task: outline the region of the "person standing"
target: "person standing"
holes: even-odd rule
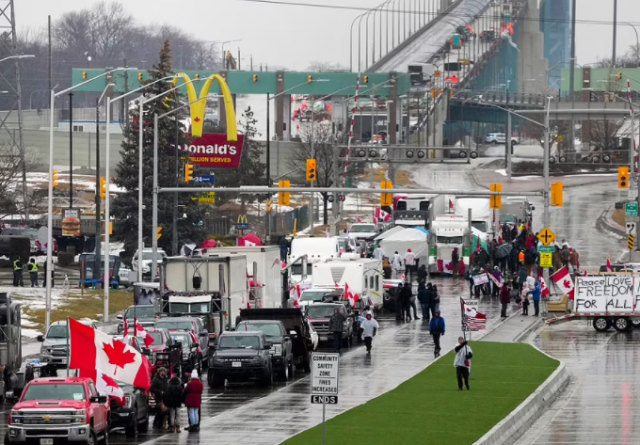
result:
[[[528,297],[528,295],[529,294],[525,293],[522,298],[522,315],[527,316],[528,316],[528,311],[530,303]]]
[[[401,292],[401,301],[403,309],[403,319],[406,321],[412,321],[411,314],[411,308],[412,288],[410,282],[405,282],[403,288]]]
[[[373,337],[375,337],[379,328],[379,324],[372,316],[371,312],[367,312],[364,318],[360,317],[361,325],[363,332],[364,341],[366,349],[366,354],[370,355],[372,347],[372,343]]]
[[[424,320],[429,321],[430,317],[429,312],[429,303],[432,284],[430,282],[425,286],[424,282],[420,282],[418,286],[418,300],[420,304],[423,317]]]
[[[397,251],[396,251],[393,256],[391,263],[393,271],[393,278],[396,279],[400,279],[401,277],[401,272],[403,264],[402,259],[402,258]]]
[[[430,310],[433,318],[434,316],[435,318],[435,314],[438,309],[439,309],[440,299],[440,294],[439,296],[437,285],[433,285],[432,288],[431,293]]]
[[[373,255],[374,259],[383,260],[386,256],[386,255],[382,247],[381,246],[381,241],[378,241],[377,245],[376,243],[376,248]]]
[[[409,247],[404,257],[404,260],[406,272],[406,277],[409,282],[411,282],[413,277],[416,261],[415,255]]]
[[[30,278],[31,287],[38,287],[38,267],[35,261],[35,258],[31,258],[31,259],[27,266],[29,272]]]
[[[178,433],[180,432],[179,417],[180,419],[180,408],[184,400],[184,389],[180,378],[175,374],[169,381],[169,386],[168,395],[165,399],[165,403],[168,409],[169,417],[169,424],[171,432]]]
[[[48,276],[47,271],[47,262],[45,261],[43,265],[43,287],[47,287],[47,280]],[[51,276],[51,286],[53,289],[55,281],[54,279],[55,273],[55,265],[52,261]]]
[[[199,411],[201,407],[201,402],[203,390],[203,385],[199,377],[197,370],[194,369],[191,373],[190,380],[184,391],[185,397],[185,405],[188,411],[188,416],[190,424],[189,432],[198,432],[200,420],[199,415]]]
[[[529,291],[527,295],[531,293],[534,306],[534,316],[538,317],[539,315],[539,311],[541,295],[541,289],[540,284],[541,283],[537,282],[535,284],[535,288],[531,291]]]
[[[440,343],[440,337],[445,334],[445,320],[441,317],[441,313],[440,309],[436,309],[435,316],[431,319],[429,327],[430,334],[432,335],[435,347],[434,352],[437,356],[441,350]]]
[[[396,321],[404,321],[404,312],[402,302],[402,296],[403,284],[398,282],[398,286],[394,289],[395,293],[395,303]]]
[[[280,254],[281,261],[286,262],[287,260],[288,255],[289,251],[289,244],[286,238],[287,237],[282,236],[279,242]]]
[[[16,258],[13,262],[13,287],[24,286],[23,282],[22,271],[22,265],[20,259],[21,258]]]
[[[471,364],[470,361],[473,356],[471,348],[463,337],[459,337],[458,342],[460,343],[454,348],[455,352],[454,366],[456,369],[456,374],[458,383],[458,387],[461,392],[463,389],[463,379],[467,390],[470,390],[469,381],[469,373]]]
[[[329,331],[332,332],[333,336],[334,349],[337,353],[341,353],[342,343],[342,335],[346,318],[340,311],[336,306],[332,315],[329,320]]]
[[[509,286],[505,283],[500,291],[501,314],[502,319],[507,318],[507,307],[510,302],[511,298],[510,297],[510,292],[511,290]]]
[[[459,257],[458,248],[456,247],[455,246],[452,252],[452,273],[453,277],[457,277],[459,270],[458,268],[459,264]]]
[[[164,398],[168,394],[169,386],[167,374],[167,369],[161,366],[158,370],[152,381],[151,389],[156,405],[156,412],[153,424],[153,428],[158,431],[162,430],[164,422],[166,408]]]

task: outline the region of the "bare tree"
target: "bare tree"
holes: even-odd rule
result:
[[[338,63],[327,62],[317,61],[312,61],[308,67],[308,70],[314,72],[348,72],[349,70],[347,67]]]
[[[618,136],[624,123],[624,120],[606,120],[602,121],[590,121],[590,139],[594,150],[599,151],[607,151],[616,150],[618,147]]]
[[[18,184],[21,184],[22,167],[21,156],[18,147],[2,144],[0,147],[0,219],[13,215],[23,214],[26,207],[30,209],[34,209],[42,205],[47,194],[46,187],[40,190],[35,188],[30,189],[26,195],[27,199],[26,203],[24,202],[21,188]],[[25,158],[27,165],[27,170],[32,171],[38,167],[37,159],[32,152],[27,152]]]

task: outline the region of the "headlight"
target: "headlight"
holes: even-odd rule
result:
[[[77,410],[73,417],[73,423],[86,423],[86,410]]]
[[[274,344],[271,350],[276,355],[282,355],[282,345],[280,344]]]
[[[21,411],[11,411],[10,416],[11,414],[11,424],[20,424],[22,421],[22,416],[20,412]]]
[[[255,357],[251,360],[253,361],[251,362],[258,363],[261,361],[261,357]]]
[[[128,409],[129,408],[132,406],[133,399],[131,395],[125,395],[125,405]]]
[[[182,357],[182,359],[186,361],[189,357],[189,353],[187,352],[183,352]]]
[[[217,357],[213,357],[213,362],[216,363],[224,363],[224,359]]]

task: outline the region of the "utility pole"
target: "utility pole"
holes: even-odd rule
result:
[[[544,186],[544,191],[543,224],[544,228],[548,228],[550,224],[550,214],[549,210],[550,204],[550,180],[549,175],[550,137],[550,124],[549,111],[551,99],[550,96],[547,100],[547,112],[545,113],[544,124],[544,155],[543,164]],[[543,275],[546,285],[549,286],[549,268],[543,268]]]
[[[315,232],[314,231],[314,225],[315,221],[314,212],[314,194],[313,192],[314,182],[311,182],[310,185],[311,191],[310,196],[311,200],[310,205],[310,236],[313,237]],[[315,118],[314,113],[312,108],[311,119],[312,119],[311,134],[311,159],[315,159]],[[316,179],[317,177],[317,167],[316,169]]]
[[[101,248],[101,204],[100,171],[100,127],[99,123],[100,119],[100,98],[96,98],[96,173],[95,178],[96,184],[95,203],[96,207],[95,214],[95,241],[96,245],[95,250],[95,265],[93,275],[94,279],[98,279],[101,277],[100,270]],[[106,282],[103,285],[103,289],[106,285],[108,287],[110,283]],[[108,256],[108,251],[104,253]],[[109,131],[108,127],[106,131]]]
[[[173,198],[172,221],[172,255],[178,255],[178,223],[177,225],[178,217],[178,193],[175,191]],[[175,167],[174,171],[176,188],[179,186],[179,137],[179,123],[178,116],[176,113],[175,120],[176,124],[175,139]],[[177,99],[177,93],[175,97]],[[173,101],[175,102],[177,105],[177,101]]]
[[[612,62],[611,66],[615,68],[616,62],[616,58],[617,30],[617,0],[614,0],[614,4],[613,25],[613,41],[612,58]]]
[[[69,94],[69,165],[70,169],[69,174],[69,208],[71,209],[73,206],[73,94],[71,91]]]
[[[570,76],[570,98],[573,103],[575,100],[574,96],[575,92],[575,74],[576,52],[576,6],[577,0],[572,0],[571,25],[571,41]],[[570,130],[569,134],[570,140],[570,145],[575,153],[575,121],[572,116],[570,123]]]

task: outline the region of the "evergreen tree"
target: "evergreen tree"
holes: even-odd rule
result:
[[[113,239],[124,242],[125,255],[130,256],[137,250],[138,234],[138,205],[144,205],[143,216],[143,230],[145,246],[151,246],[152,226],[153,159],[153,128],[154,114],[161,115],[171,110],[171,106],[179,106],[180,95],[169,94],[174,100],[159,99],[146,104],[144,108],[143,125],[143,203],[138,203],[139,153],[139,106],[132,107],[129,116],[132,124],[125,129],[121,152],[121,160],[116,168],[115,183],[125,191],[119,194],[113,203],[112,212],[115,219]],[[186,141],[184,129],[178,120],[177,114],[158,120],[158,183],[160,187],[176,187],[183,179],[175,177],[175,164],[178,153],[177,147],[184,145]],[[188,241],[199,242],[204,238],[203,207],[192,201],[187,193],[180,193],[178,202],[186,204],[180,207],[178,223],[178,247]],[[171,251],[173,211],[174,205],[173,194],[161,193],[158,197],[158,226],[163,228],[162,236],[158,242],[159,247],[174,255],[180,253]],[[148,83],[164,78],[172,74],[170,41],[166,40],[163,48],[160,52],[159,63],[149,70],[150,79]],[[159,82],[144,89],[144,99],[159,95],[174,87],[170,82]]]

